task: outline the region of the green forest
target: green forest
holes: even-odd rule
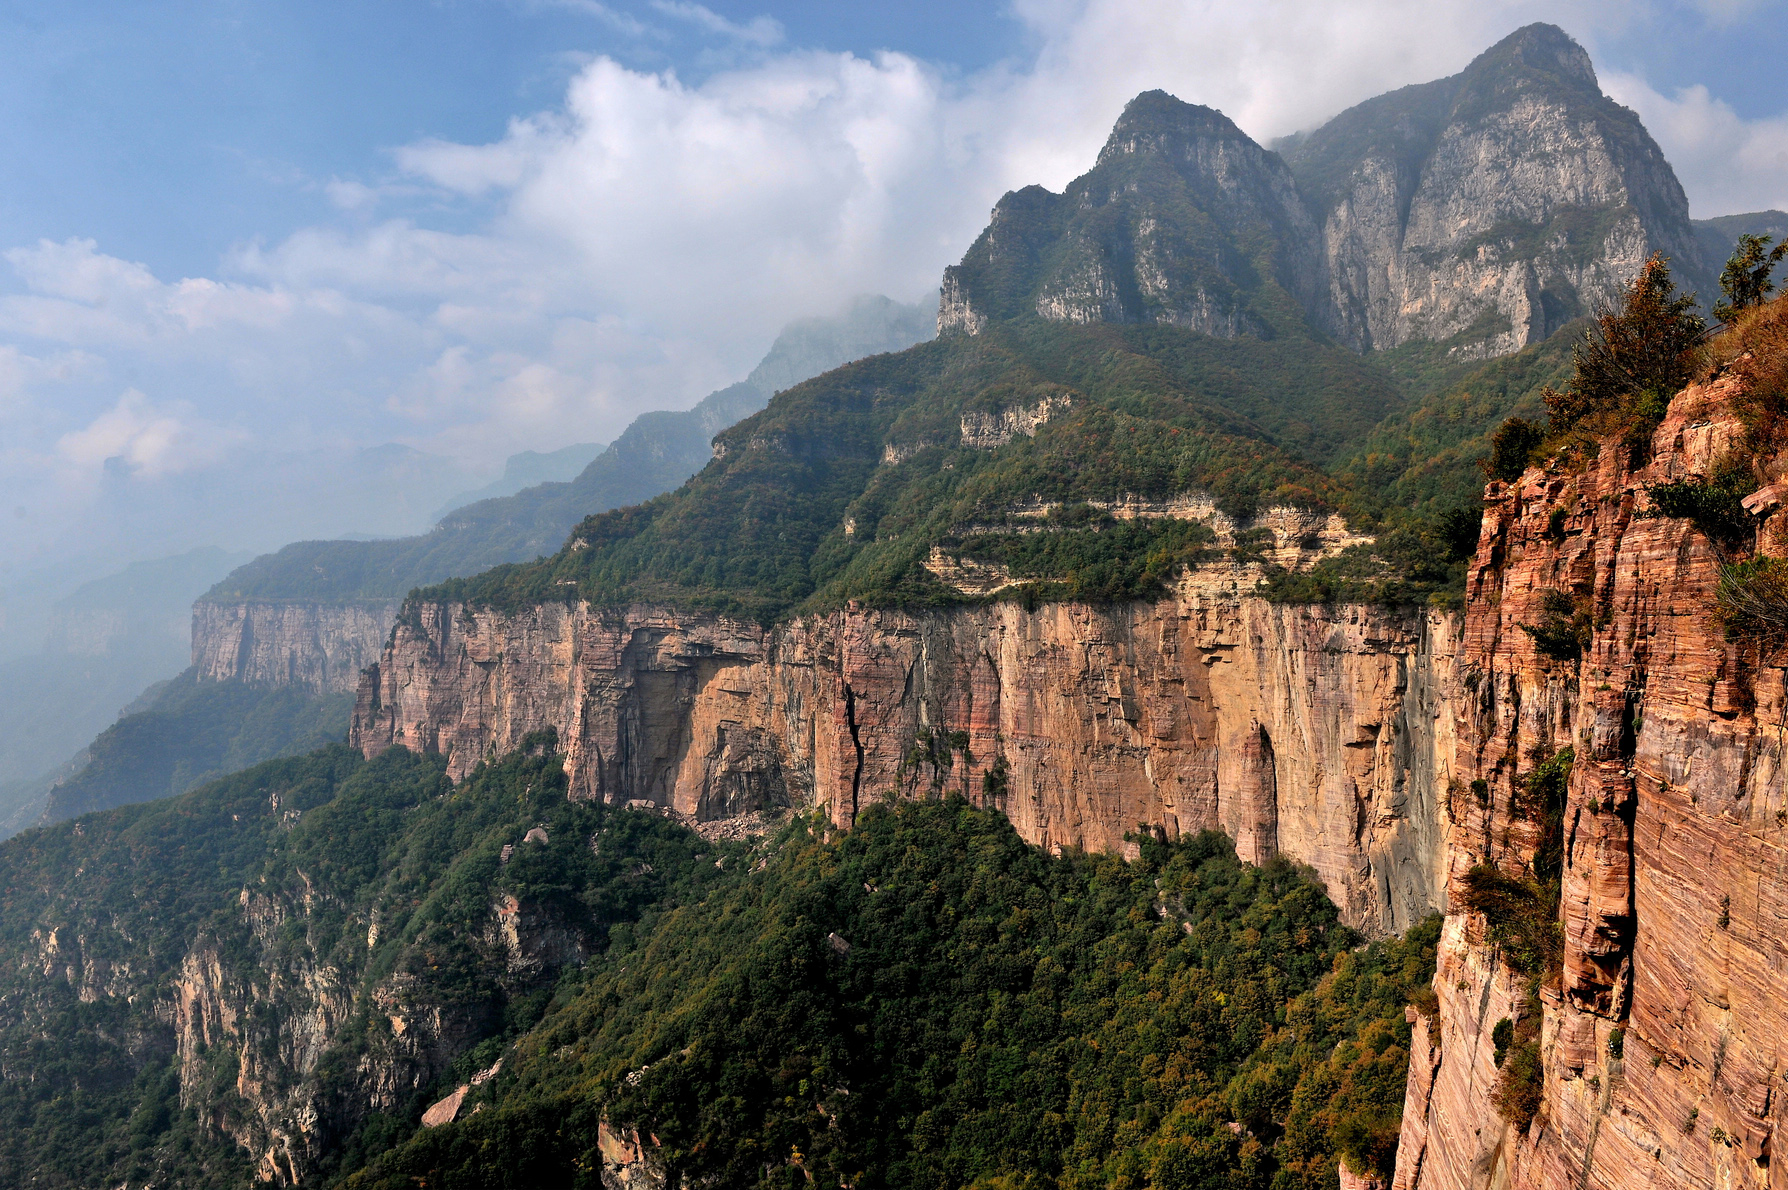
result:
[[[1328,564],[1314,584],[1284,576],[1269,582],[1268,594],[1289,599],[1360,598],[1419,603],[1462,590],[1465,553],[1455,529],[1461,513],[1475,517],[1490,432],[1511,415],[1538,414],[1543,388],[1569,374],[1573,326],[1534,348],[1466,370],[1420,350],[1362,356],[1330,344],[1289,314],[1269,335],[1222,339],[1165,326],[1065,325],[1024,318],[851,364],[782,393],[762,412],[716,437],[716,459],[680,489],[645,504],[588,517],[556,556],[422,589],[415,596],[509,607],[576,597],[609,604],[660,600],[768,621],[857,601],[869,606],[926,606],[973,601],[935,578],[922,564],[937,544],[974,557],[1013,561],[1019,583],[1000,598],[1151,598],[1184,565],[1201,559],[1185,525],[1168,518],[1131,522],[1121,543],[1096,539],[1109,526],[1083,522],[1069,539],[1046,547],[1020,540],[1012,509],[1210,493],[1223,513],[1242,520],[1273,503],[1340,511],[1356,526],[1390,535],[1383,547]],[[962,421],[1037,408],[1048,400],[1058,412],[1030,436],[1016,434],[995,450],[963,445]]]
[[[315,1120],[301,1150],[308,1181],[364,1187],[600,1186],[598,1130],[639,1136],[652,1167],[700,1184],[736,1186],[978,1186],[1327,1187],[1338,1165],[1388,1172],[1401,1111],[1408,1030],[1403,1007],[1431,978],[1438,918],[1397,939],[1362,946],[1309,873],[1282,859],[1259,869],[1239,862],[1225,836],[1139,837],[1140,858],[1045,853],[1022,842],[1004,817],[955,798],[876,807],[848,834],[804,818],[755,843],[716,843],[654,813],[570,802],[550,735],[452,786],[437,759],[396,750],[371,763],[340,747],[262,765],[181,796],[31,832],[0,850],[1,994],[10,1022],[0,1041],[0,1180],[11,1185],[238,1186],[253,1175],[249,1153],[225,1134],[254,1137],[266,1099],[311,1105]],[[237,1015],[193,1050],[165,1010],[169,985],[204,968]],[[296,1073],[291,1021],[318,1012],[318,987],[334,987],[334,1022],[311,1073]],[[450,1125],[419,1127],[424,1107],[490,1068]],[[540,944],[506,952],[492,925],[506,911]]]

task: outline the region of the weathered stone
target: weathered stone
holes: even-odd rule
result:
[[[260,601],[224,604],[199,601],[193,607],[192,662],[202,679],[213,681],[239,680],[253,685],[290,686],[321,693],[340,693],[355,690],[361,670],[376,660],[402,601],[369,601],[341,604],[290,601]]]
[[[847,609],[773,628],[649,606],[615,611],[553,603],[508,614],[450,604],[419,604],[361,686],[351,739],[370,755],[396,744],[445,752],[455,778],[542,728],[556,728],[575,797],[666,807],[700,821],[782,806],[820,808],[842,826],[877,799],[954,792],[999,807],[1033,843],[1118,851],[1140,824],[1178,832],[1223,828],[1256,861],[1281,851],[1315,867],[1350,920],[1374,931],[1402,930],[1437,903],[1439,842],[1453,727],[1448,696],[1458,622],[1449,614],[1277,605],[1206,584],[1194,573],[1171,599],[1103,608],[1057,603],[1028,612],[1016,604],[920,613]]]
[[[1486,943],[1477,917],[1449,917],[1440,946],[1438,1051],[1417,1030],[1395,1186],[1400,1190],[1567,1187],[1670,1188],[1788,1185],[1788,1169],[1771,1160],[1788,1022],[1788,834],[1788,793],[1782,782],[1783,669],[1726,640],[1712,616],[1723,554],[1687,521],[1651,515],[1647,488],[1711,471],[1717,459],[1748,448],[1730,402],[1740,381],[1730,377],[1677,395],[1638,467],[1627,449],[1611,442],[1581,471],[1530,469],[1517,483],[1491,486],[1483,536],[1471,573],[1460,669],[1478,696],[1460,715],[1453,769],[1461,781],[1485,780],[1489,797],[1449,820],[1446,867],[1453,882],[1486,858],[1517,872],[1531,859],[1535,831],[1510,800],[1537,755],[1569,745],[1577,750],[1564,812],[1563,979],[1543,989],[1545,1084],[1539,1117],[1517,1136],[1497,1117],[1487,1034],[1522,998],[1520,983]],[[1544,657],[1521,627],[1540,624],[1551,591],[1570,593],[1592,614],[1593,636],[1577,661]]]

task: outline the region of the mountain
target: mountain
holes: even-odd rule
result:
[[[462,507],[482,500],[513,495],[525,489],[542,483],[567,481],[576,477],[605,447],[599,443],[577,443],[548,452],[522,451],[506,459],[503,474],[496,480],[477,490],[464,493],[451,499],[437,515],[437,520]]]
[[[92,625],[60,633],[88,651],[7,664],[24,680],[62,681],[82,702],[74,715],[68,698],[19,700],[20,722],[42,725],[14,736],[17,777],[0,783],[0,839],[40,821],[184,792],[215,776],[343,737],[358,672],[377,655],[405,594],[417,585],[553,550],[588,511],[643,501],[677,485],[713,457],[713,435],[762,406],[772,386],[866,355],[930,338],[929,314],[921,307],[868,296],[855,300],[843,315],[795,321],[787,327],[746,381],[716,392],[688,411],[644,413],[569,482],[549,482],[453,510],[427,535],[414,538],[297,543],[232,570],[195,601],[192,597],[225,566],[213,563],[201,582],[180,587],[173,602],[155,599],[134,567],[105,588],[133,607],[129,617],[107,604],[113,652],[106,654]],[[541,466],[562,466],[582,449],[510,460],[511,478]],[[126,645],[149,650],[152,661],[125,667],[115,652]],[[155,684],[120,715],[117,708],[154,680],[172,672],[180,676]],[[95,601],[89,591],[70,601],[70,613]],[[149,625],[145,612],[167,620]]]
[[[1580,390],[1571,315],[1602,302],[1631,251],[1675,242],[1668,170],[1559,31],[1533,25],[1448,78],[1269,152],[1214,113],[1153,92],[1131,104],[1093,168],[1064,191],[1011,194],[939,291],[940,336],[797,382],[713,437],[711,455],[679,489],[579,520],[557,552],[411,592],[357,685],[347,744],[274,761],[177,796],[33,829],[0,846],[0,1177],[47,1185],[652,1186],[1327,1188],[1765,1185],[1773,1174],[1787,963],[1778,857],[1788,534],[1788,297],[1678,354],[1691,383],[1614,396],[1488,486],[1473,471],[1501,418],[1539,412],[1547,384]],[[168,686],[198,710],[247,672],[283,674],[276,692],[339,682],[354,630],[272,597],[209,633],[223,681]],[[93,762],[158,781],[179,771],[148,748],[178,727],[121,725]],[[1328,231],[1388,195],[1395,209],[1340,283]],[[1459,244],[1427,236],[1445,213],[1501,220]],[[364,573],[312,566],[314,590],[359,591]],[[240,763],[244,735],[215,732],[193,742]]]
[[[1310,247],[1316,234],[1283,161],[1251,140],[1224,115],[1153,90],[1129,103],[1092,168],[1057,195],[1035,186],[1006,195],[995,208],[987,228],[959,264],[944,271],[939,316],[939,333],[979,333],[990,321],[1032,316],[1062,323],[1157,323],[1223,336],[1266,333],[1291,310],[1315,302],[1318,279]]]
[[[1553,25],[1528,25],[1485,52],[1457,76],[1392,92],[1355,107],[1282,148],[1319,231],[1326,296],[1314,316],[1332,335],[1358,348],[1391,348],[1415,339],[1449,343],[1460,353],[1483,358],[1539,342],[1567,322],[1613,300],[1649,253],[1664,251],[1693,284],[1705,283],[1710,267],[1689,220],[1687,199],[1666,159],[1634,113],[1602,95],[1588,53]]]
[[[50,770],[66,761],[151,683],[183,668],[189,650],[192,599],[245,557],[210,546],[164,559],[135,563],[115,573],[83,584],[54,604],[39,645],[35,651],[0,661],[0,678],[5,694],[0,699],[0,822],[40,799]]]
[[[1457,357],[1483,359],[1534,344],[1614,298],[1650,252],[1665,251],[1693,285],[1706,286],[1731,246],[1711,258],[1691,225],[1683,188],[1636,115],[1603,96],[1586,52],[1555,26],[1532,24],[1492,47],[1456,76],[1382,95],[1269,152],[1220,113],[1149,91],[1127,106],[1093,168],[1058,195],[1034,186],[1006,195],[962,263],[944,273],[939,331],[975,334],[994,321],[1033,316],[1053,321],[1169,324],[1223,336],[1271,334],[1302,312],[1313,326],[1358,350],[1393,348],[1414,341],[1444,343]]]
[[[203,596],[202,602],[219,606],[271,601],[327,603],[400,600],[411,588],[549,552],[562,544],[572,525],[589,513],[641,502],[677,486],[709,460],[713,434],[760,409],[779,383],[792,383],[860,356],[901,349],[931,336],[921,309],[879,298],[860,299],[840,318],[800,320],[786,329],[747,380],[710,394],[687,411],[644,413],[570,481],[538,484],[514,495],[478,501],[447,513],[430,534],[396,540],[299,542],[237,569]]]
[[[1704,292],[1709,295],[1718,295],[1717,274],[1733,251],[1735,243],[1741,234],[1767,235],[1776,244],[1788,238],[1788,213],[1776,210],[1769,210],[1693,221],[1693,226],[1700,245],[1703,259],[1713,273],[1706,281]],[[1711,307],[1712,301],[1710,297],[1702,305]]]
[[[806,1184],[919,1187],[1088,1168],[1107,1178],[1128,1167],[1280,1166],[1319,1186],[1341,1161],[1388,1170],[1408,1029],[1402,1005],[1433,969],[1435,922],[1401,940],[1362,945],[1308,875],[1285,861],[1253,869],[1218,835],[1142,841],[1135,862],[1028,848],[1002,816],[952,799],[870,815],[848,837],[803,824],[759,842],[715,840],[649,811],[570,800],[548,738],[454,786],[437,758],[397,752],[370,763],[340,747],[266,764],[183,796],[30,832],[0,852],[0,1183],[41,1187],[306,1185],[471,1187]]]

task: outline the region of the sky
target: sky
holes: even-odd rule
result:
[[[296,537],[419,531],[445,495],[490,479],[510,452],[612,438],[638,411],[683,407],[748,372],[783,324],[870,292],[919,301],[970,243],[1003,191],[1034,182],[1056,189],[1087,168],[1126,99],[1152,86],[1222,109],[1260,140],[1311,127],[1374,93],[1452,73],[1522,23],[1551,19],[1587,45],[1607,92],[1638,111],[1679,172],[1697,217],[1788,205],[1788,99],[1770,50],[1788,34],[1785,5],[1754,0],[1255,0],[1011,0],[1005,3],[695,3],[691,0],[186,0],[180,3],[11,0],[0,12],[0,306],[0,579],[52,565],[71,576],[204,544],[263,551]]]

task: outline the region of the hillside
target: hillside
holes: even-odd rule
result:
[[[338,748],[262,766],[181,797],[29,833],[0,850],[0,1179],[10,1184],[227,1186],[261,1176],[313,1186],[594,1186],[616,1176],[707,1177],[732,1186],[783,1185],[803,1175],[862,1186],[1093,1185],[1151,1170],[1158,1186],[1228,1170],[1246,1186],[1325,1186],[1340,1160],[1384,1172],[1394,1145],[1408,1033],[1403,1004],[1429,977],[1435,929],[1361,950],[1318,887],[1290,863],[1243,866],[1220,835],[1142,841],[1138,859],[1043,853],[1020,842],[1002,816],[947,799],[870,814],[846,837],[799,821],[772,842],[714,843],[653,813],[568,802],[557,759],[542,740],[453,788],[437,760],[396,751],[369,763]],[[456,1123],[419,1128],[422,1109],[453,1092]]]
[[[643,413],[571,481],[538,484],[513,495],[476,501],[447,513],[429,534],[391,540],[298,542],[236,569],[202,596],[203,602],[284,601],[326,603],[399,600],[415,587],[548,553],[562,545],[570,528],[590,512],[640,503],[679,485],[709,461],[713,434],[762,408],[771,393],[851,359],[906,347],[933,334],[928,311],[882,298],[864,298],[839,317],[801,320],[789,325],[747,379],[711,394],[687,410]]]

